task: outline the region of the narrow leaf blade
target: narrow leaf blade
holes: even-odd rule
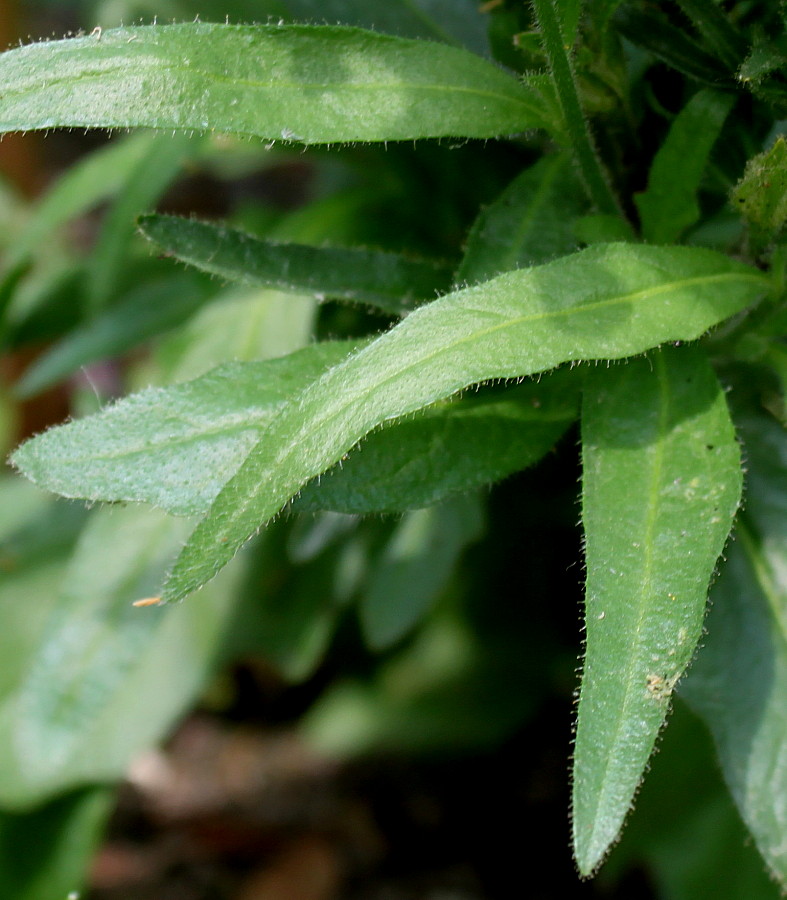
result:
[[[476,287],[454,293],[416,310],[396,327],[331,370],[273,418],[264,437],[222,491],[184,549],[165,588],[167,600],[181,599],[211,578],[258,529],[311,478],[323,472],[376,426],[435,402],[480,381],[532,374],[574,359],[619,358],[635,354],[664,341],[696,338],[707,328],[753,301],[765,286],[763,276],[720,255],[694,248],[639,247],[627,244],[596,247],[533,269],[508,273]]]
[[[208,273],[233,281],[299,293],[311,292],[320,299],[331,298],[366,303],[392,315],[402,315],[414,307],[417,300],[430,300],[450,285],[450,272],[441,266],[425,261],[410,260],[400,255],[361,249],[316,247],[300,244],[265,241],[228,227],[170,216],[152,215],[140,218],[139,227],[143,234],[169,254]]]
[[[700,348],[666,350],[606,371],[589,383],[583,408],[583,514],[586,539],[586,653],[578,713],[573,782],[573,827],[575,854],[580,871],[588,875],[598,866],[620,830],[668,710],[671,691],[691,659],[700,636],[709,580],[728,534],[740,498],[742,481],[739,450],[722,390]]]
[[[384,141],[446,136],[493,137],[542,126],[540,107],[519,79],[469,52],[449,46],[388,36],[353,28],[325,26],[239,26],[195,23],[176,25],[118,28],[84,37],[33,44],[0,54],[0,82],[5,86],[0,101],[0,132],[69,126],[86,127],[147,127],[193,131],[212,130],[309,144],[354,141]]]

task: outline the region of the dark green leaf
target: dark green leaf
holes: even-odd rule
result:
[[[169,254],[208,273],[233,281],[302,293],[313,293],[317,299],[333,298],[365,303],[392,314],[401,315],[413,308],[418,300],[430,300],[450,285],[450,271],[436,264],[425,261],[411,260],[399,255],[360,249],[344,249],[265,241],[228,227],[167,216],[145,216],[138,222],[142,233]]]
[[[420,416],[398,420],[379,431],[373,432],[339,464],[304,487],[291,507],[298,512],[325,509],[357,514],[396,512],[429,506],[453,494],[488,484],[534,464],[548,452],[578,415],[578,382],[568,370],[560,370],[531,383],[507,389],[505,393],[492,392],[430,407]]]
[[[440,592],[444,590],[460,554],[466,545],[480,537],[483,521],[483,510],[476,496],[468,494],[439,505],[407,513],[402,518],[371,569],[368,586],[361,599],[360,616],[364,635],[369,646],[379,650],[394,644],[412,629],[428,611]]]
[[[575,250],[577,244],[572,221],[588,208],[583,192],[574,175],[571,161],[566,153],[544,158],[520,174],[492,204],[480,213],[469,235],[464,258],[456,276],[459,284],[483,281],[505,271],[545,262]]]

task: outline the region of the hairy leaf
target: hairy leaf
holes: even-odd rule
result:
[[[331,365],[343,359],[355,345],[352,341],[318,344],[280,359],[253,363],[228,363],[193,381],[165,389],[150,389],[124,399],[99,414],[51,430],[19,448],[14,459],[32,481],[64,495],[96,500],[132,500],[149,502],[176,515],[204,514],[224,483],[232,476],[259,438],[278,405],[296,395]]]
[[[119,28],[72,39],[33,44],[0,54],[0,132],[65,126],[110,127],[144,126],[191,131],[213,130],[309,144],[351,141],[384,141],[446,136],[495,137],[543,126],[540,104],[518,78],[469,52],[445,45],[394,37],[352,28],[328,26],[239,26],[193,23],[189,24]]]
[[[430,300],[450,285],[450,271],[434,263],[409,259],[399,255],[368,250],[309,246],[301,244],[265,241],[232,228],[169,216],[143,216],[138,223],[142,233],[169,254],[208,273],[233,281],[302,293],[310,292],[320,299],[332,298],[366,303],[390,314],[401,315],[414,308],[416,300]]]
[[[742,480],[739,451],[723,391],[700,348],[672,348],[603,372],[589,382],[583,406],[583,517],[586,539],[586,652],[578,712],[573,781],[573,827],[575,854],[580,871],[588,875],[597,867],[621,828],[668,710],[671,692],[691,659],[700,636],[709,582],[740,500]]]
[[[483,380],[515,377],[546,370],[568,360],[626,357],[668,340],[692,340],[716,322],[751,304],[767,283],[761,274],[712,252],[691,248],[642,247],[627,244],[595,247],[530,270],[508,273],[481,285],[454,293],[419,308],[395,328],[333,368],[272,419],[263,438],[220,494],[182,552],[165,588],[167,600],[181,599],[211,578],[258,529],[311,478],[326,470],[371,430],[391,418],[403,416]],[[15,462],[25,469],[24,458],[17,453]]]

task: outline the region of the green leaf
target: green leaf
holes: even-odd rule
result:
[[[460,495],[447,503],[407,513],[400,521],[372,569],[368,586],[361,599],[360,616],[364,637],[371,648],[378,650],[391,646],[409,632],[427,613],[440,592],[444,590],[459,556],[467,545],[480,537],[483,524],[483,510],[477,495]]]
[[[0,811],[0,890],[4,896],[16,900],[67,900],[78,895],[86,880],[87,869],[100,839],[103,827],[113,809],[114,795],[110,789],[92,787],[53,800],[31,811],[13,813]]]
[[[577,722],[573,783],[573,828],[575,855],[581,873],[593,873],[619,832],[668,711],[671,691],[690,661],[700,636],[709,581],[730,529],[741,495],[740,454],[722,390],[700,348],[665,350],[605,371],[589,382],[583,407],[583,516],[586,539],[586,651]]]
[[[390,419],[408,414],[483,380],[515,377],[543,371],[568,360],[618,358],[636,354],[667,340],[693,340],[714,324],[753,302],[766,286],[765,276],[715,253],[694,248],[660,248],[626,244],[595,247],[542,266],[510,273],[422,306],[392,330],[329,371],[270,421],[264,437],[218,496],[182,552],[165,587],[166,600],[181,599],[210,579],[259,528],[311,478],[325,471],[374,428]],[[25,471],[28,463],[20,450],[13,459]],[[49,451],[38,458],[46,467],[56,455]]]
[[[204,512],[257,442],[278,406],[297,394],[329,366],[343,359],[356,344],[352,342],[322,343],[279,359],[253,363],[229,363],[193,381],[163,389],[150,389],[124,399],[99,414],[51,430],[19,448],[13,458],[33,482],[64,495],[96,500],[146,501],[176,515],[192,515]]]
[[[5,87],[0,102],[0,132],[69,126],[110,128],[140,126],[191,131],[213,130],[309,144],[354,141],[384,141],[446,136],[489,137],[512,134],[543,126],[540,107],[520,80],[470,52],[444,45],[393,37],[352,28],[321,26],[236,26],[194,23],[190,24],[119,28],[78,38],[32,44],[0,54],[0,82]]]
[[[232,228],[174,217],[153,215],[141,217],[138,224],[143,234],[169,254],[208,273],[233,281],[302,293],[313,293],[317,299],[331,298],[366,303],[390,314],[401,315],[413,308],[417,300],[430,300],[450,285],[450,272],[437,264],[426,261],[411,260],[399,255],[356,248],[352,249],[321,247],[261,240]]]
[[[123,298],[82,326],[75,329],[36,360],[14,386],[14,394],[20,398],[29,397],[47,388],[86,365],[100,360],[119,356],[143,342],[182,323],[194,313],[210,296],[210,286],[201,278],[183,273],[150,281],[133,289]]]
[[[774,420],[751,411],[739,419],[747,463],[747,506],[736,528],[736,541],[728,548],[728,560],[714,589],[703,648],[680,692],[703,719],[713,734],[723,773],[741,815],[770,870],[784,888],[787,884],[787,708],[787,588],[785,577],[787,558],[787,442],[783,428]]]
[[[108,508],[94,512],[56,589],[50,591],[49,612],[32,645],[28,638],[26,655],[16,653],[18,686],[0,701],[0,802],[8,806],[28,806],[56,793],[82,784],[115,779],[122,776],[133,756],[160,740],[213,673],[235,605],[234,585],[240,570],[235,566],[204,607],[134,608],[132,602],[152,594],[189,524],[140,507]]]
[[[569,370],[558,370],[533,383],[465,396],[461,400],[429,407],[419,416],[399,420],[371,434],[341,462],[305,486],[290,507],[297,512],[327,510],[360,514],[396,512],[430,506],[453,494],[467,491],[494,482],[538,462],[557,442],[578,414],[578,382]]]
[[[469,235],[464,258],[456,276],[457,284],[482,281],[508,270],[545,262],[575,250],[577,245],[573,227],[574,219],[587,209],[587,203],[574,175],[570,158],[566,153],[544,158],[521,173],[491,205],[481,211]]]
[[[695,28],[711,51],[729,70],[736,71],[747,51],[747,42],[740,29],[740,25],[734,25],[722,9],[712,0],[677,0],[678,4],[687,18],[691,21]]]
[[[654,243],[671,243],[677,240],[685,230],[696,223],[700,216],[697,194],[711,150],[734,103],[734,96],[721,94],[705,89],[695,94],[674,120],[666,138],[653,160],[649,174],[647,191],[634,196],[639,211],[644,240]]]

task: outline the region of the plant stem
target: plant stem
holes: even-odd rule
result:
[[[564,44],[555,0],[532,0],[541,33],[543,47],[547,57],[580,175],[591,200],[600,212],[615,215],[623,215],[593,143],[592,136],[582,110],[568,48]]]

